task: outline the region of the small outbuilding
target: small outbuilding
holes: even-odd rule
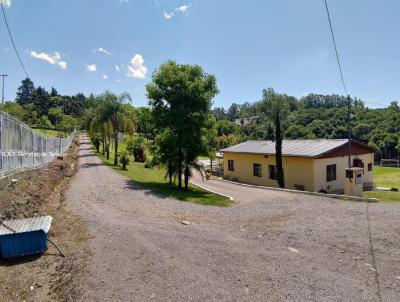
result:
[[[348,139],[319,139],[315,140],[284,140],[282,146],[285,188],[318,192],[322,190],[331,193],[343,193],[345,184],[346,172],[348,165]],[[254,140],[245,142],[220,150],[224,157],[224,179],[251,184],[273,187],[277,187],[276,174],[275,141]],[[363,168],[364,175],[363,180],[364,189],[372,188],[373,184],[373,170],[374,148],[356,141],[351,142],[351,163],[353,167]]]

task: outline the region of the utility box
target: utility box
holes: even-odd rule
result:
[[[346,173],[344,192],[345,195],[350,196],[362,197],[363,196],[364,168],[353,167],[351,168],[347,168],[345,173]]]

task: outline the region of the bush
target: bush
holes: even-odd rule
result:
[[[211,178],[212,172],[210,169],[208,169],[205,171],[206,179],[207,180],[209,180]]]
[[[126,148],[128,152],[132,155],[133,155],[135,163],[136,162],[145,162],[147,158],[146,153],[146,144],[145,138],[144,138],[140,136],[135,136],[135,137],[128,139],[126,143]]]
[[[157,165],[157,161],[153,158],[151,159],[147,159],[144,166],[145,168],[149,168],[151,169],[155,167]]]
[[[129,165],[130,160],[129,157],[129,153],[127,151],[123,151],[119,154],[120,162],[122,165],[123,170],[127,170],[126,166]]]

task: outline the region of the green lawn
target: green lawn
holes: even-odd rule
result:
[[[34,131],[38,132],[38,133],[50,138],[58,137],[58,131],[54,130],[44,129],[35,128],[37,129],[34,129]]]
[[[231,203],[228,198],[215,194],[211,193],[191,184],[189,186],[188,191],[179,191],[176,186],[170,186],[164,176],[166,174],[164,169],[155,167],[154,169],[145,168],[143,163],[139,163],[131,161],[130,165],[127,167],[127,171],[122,170],[122,167],[113,167],[113,152],[110,152],[110,160],[108,160],[102,154],[98,154],[103,163],[109,166],[135,182],[143,186],[151,189],[155,192],[167,197],[175,198],[179,200],[192,202],[204,205],[221,206],[227,206]],[[121,150],[124,148],[124,144],[120,144]]]
[[[400,168],[395,168],[383,167],[375,166],[373,171],[374,173],[374,186],[379,187],[390,188],[394,187],[400,189]],[[380,201],[393,202],[400,202],[400,192],[382,191],[367,191],[369,192],[364,192],[364,196],[369,197],[376,198]]]

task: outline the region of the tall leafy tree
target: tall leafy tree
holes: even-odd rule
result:
[[[22,80],[21,84],[18,88],[17,93],[16,102],[22,106],[24,106],[32,102],[32,97],[35,89],[34,84],[28,77],[23,80]]]
[[[184,174],[185,189],[187,189],[192,167],[197,169],[196,160],[199,155],[208,153],[208,138],[206,138],[210,124],[212,99],[218,92],[215,77],[204,72],[200,66],[194,65],[178,64],[173,61],[168,61],[159,68],[153,75],[152,82],[147,85],[147,93],[152,112],[155,128],[157,131],[156,142],[161,140],[165,143],[159,143],[158,147],[161,153],[166,155],[162,159],[165,165],[169,166],[173,165],[170,170],[176,174],[178,178],[178,188],[182,189],[182,174]]]
[[[35,89],[32,95],[32,102],[35,106],[36,109],[39,115],[46,115],[48,114],[48,110],[52,107],[50,94],[44,88],[39,86],[39,87]]]
[[[275,116],[275,136],[276,158],[276,177],[279,187],[283,188],[285,187],[284,174],[283,166],[282,149],[282,144],[283,138],[281,126],[281,110],[279,105],[277,105],[275,111],[276,109]]]

